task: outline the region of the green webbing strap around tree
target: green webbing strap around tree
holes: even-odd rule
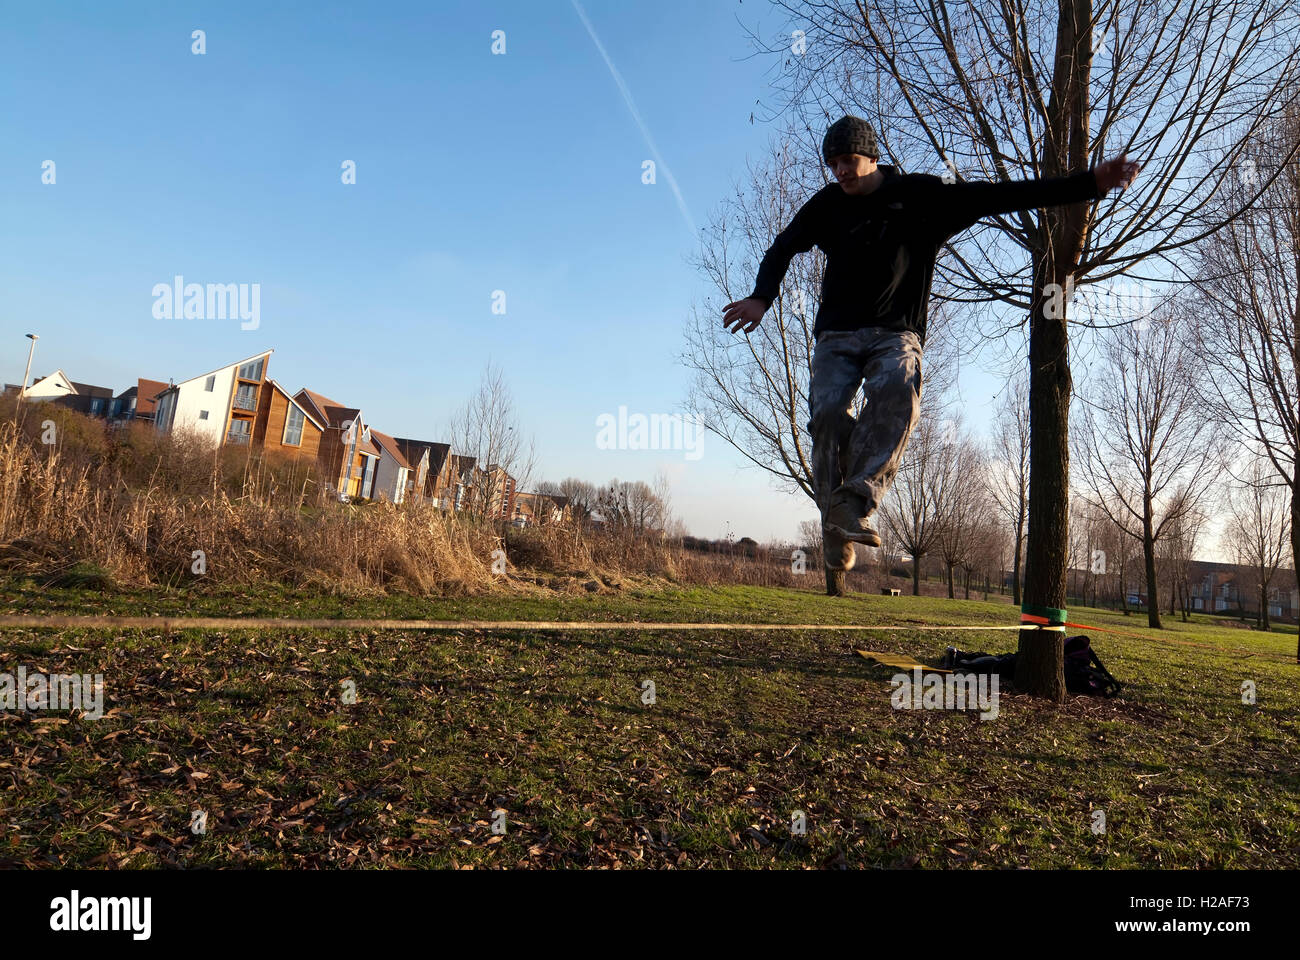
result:
[[[1022,603],[1022,620],[1029,618],[1044,618],[1052,625],[1064,625],[1068,618],[1068,614],[1065,609],[1040,606],[1028,603]]]

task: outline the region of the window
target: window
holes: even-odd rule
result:
[[[238,369],[238,378],[248,380],[262,380],[262,370],[263,372],[265,357],[241,365]]]
[[[209,411],[205,410],[201,410],[199,414],[199,418],[197,419],[203,420],[207,420],[209,417]]]
[[[250,431],[251,427],[250,422],[246,420],[233,420],[230,425],[227,437],[227,442],[234,444],[248,444],[251,435]]]
[[[236,409],[255,411],[257,406],[257,387],[251,384],[240,384],[237,389],[235,397],[233,402]]]
[[[166,431],[170,429],[174,410],[175,396],[174,392],[167,392],[157,403],[155,414],[155,428]]]
[[[91,405],[91,415],[97,415],[101,413],[103,409],[103,398],[92,398]]]
[[[295,406],[291,405],[288,414],[282,442],[285,445],[300,446],[305,416],[302,410]]]
[[[205,392],[213,392],[215,385],[215,374],[207,377],[205,385]]]

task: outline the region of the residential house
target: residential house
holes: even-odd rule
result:
[[[402,503],[411,482],[412,466],[403,454],[399,443],[392,437],[372,428],[371,433],[372,440],[381,453],[381,457],[376,468],[374,488],[374,497],[396,503]]]
[[[251,442],[260,400],[266,393],[264,388],[271,349],[167,387],[158,395],[154,426],[161,432],[172,432],[182,429],[206,437],[216,445],[246,445]]]
[[[156,397],[170,386],[167,382],[139,378],[136,385],[128,389],[113,399],[109,414],[110,421],[122,421],[137,420],[153,422],[156,406]]]
[[[516,479],[498,464],[489,464],[477,480],[478,488],[489,498],[487,516],[496,519],[511,520],[514,515],[516,496]]]
[[[510,518],[512,524],[521,527],[527,527],[554,524],[568,520],[571,514],[566,497],[532,492],[521,492],[516,495],[515,505]]]
[[[440,509],[452,510],[456,484],[453,475],[454,461],[450,454],[450,444],[418,440],[409,438],[394,438],[405,458],[412,466],[412,472],[407,482],[410,492],[418,491],[425,501]]]
[[[29,402],[54,402],[92,417],[107,418],[113,399],[112,388],[72,381],[60,368],[46,377],[39,378],[22,390],[23,399]],[[16,389],[15,385],[5,385]]]
[[[318,459],[327,481],[341,497],[369,499],[374,495],[375,472],[383,454],[373,442],[370,431],[359,408],[348,407],[304,387],[293,398],[325,426],[320,443]]]
[[[1189,596],[1191,610],[1215,613],[1240,614],[1249,619],[1257,616],[1259,610],[1258,579],[1254,569],[1247,565],[1193,561],[1189,566]],[[1300,619],[1300,590],[1296,589],[1294,571],[1290,568],[1279,568],[1273,577],[1268,595],[1269,618],[1292,621]]]
[[[451,502],[451,508],[458,511],[467,509],[471,506],[474,487],[478,474],[475,457],[451,454],[449,458],[451,462],[450,473],[451,478],[448,496]]]
[[[317,460],[320,454],[321,442],[328,426],[303,403],[293,397],[274,378],[268,378],[265,385],[265,399],[259,406],[253,429],[253,444],[260,449],[290,457]]]

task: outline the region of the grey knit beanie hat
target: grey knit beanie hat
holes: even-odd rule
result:
[[[877,159],[880,155],[874,128],[866,120],[853,116],[846,116],[834,122],[829,128],[823,142],[823,152],[824,158],[828,164],[832,157],[842,154],[857,154]]]

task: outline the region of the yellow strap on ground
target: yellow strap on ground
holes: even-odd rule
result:
[[[854,648],[854,652],[865,659],[875,661],[882,665],[906,671],[920,669],[927,672],[946,673],[952,673],[949,669],[938,667],[932,667],[922,663],[907,655]]]

